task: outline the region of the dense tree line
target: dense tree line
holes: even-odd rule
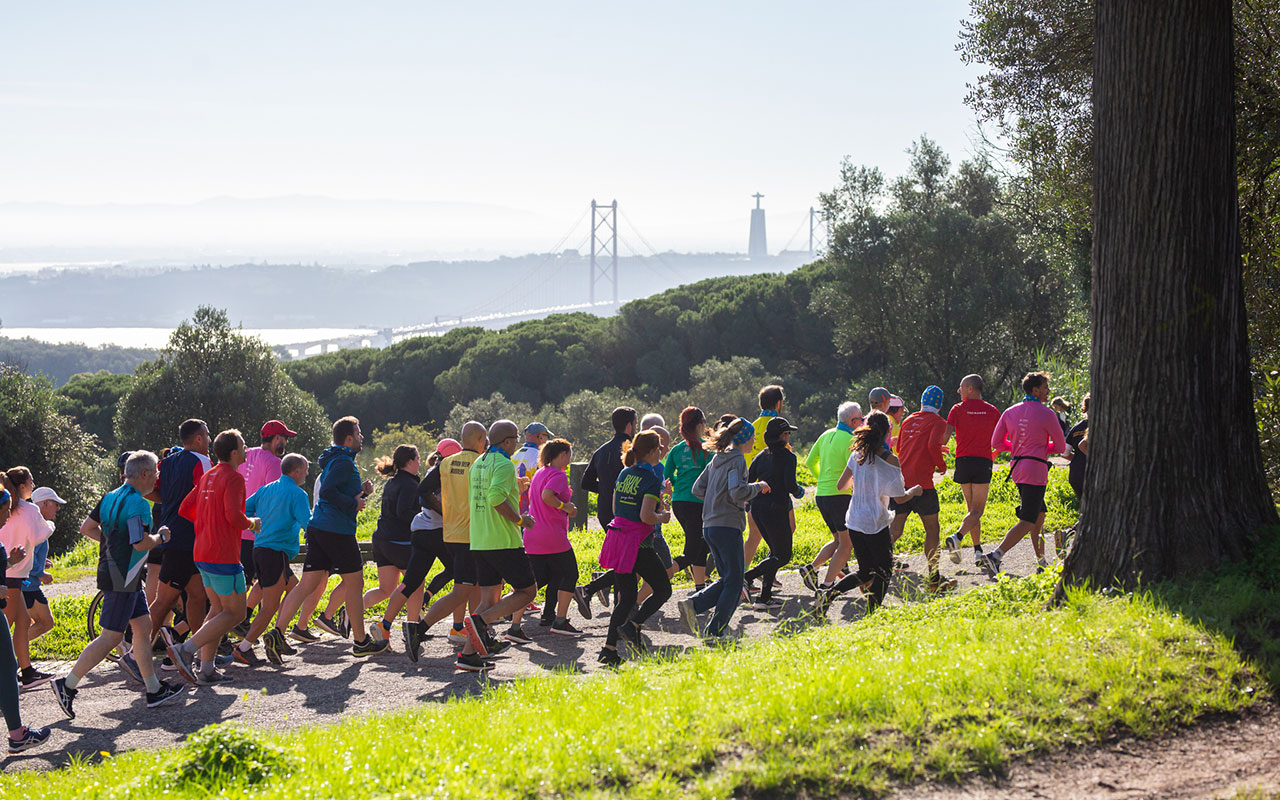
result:
[[[61,386],[79,373],[104,371],[120,374],[132,373],[138,364],[156,357],[157,350],[141,348],[128,348],[111,345],[92,347],[81,344],[55,344],[28,338],[17,339],[0,336],[0,363],[8,364],[31,374],[43,374],[51,380],[55,386]]]

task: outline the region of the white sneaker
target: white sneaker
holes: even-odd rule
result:
[[[961,545],[961,541],[958,534],[954,534],[946,538],[945,543],[951,561],[955,564],[961,563],[961,555],[960,551]]]

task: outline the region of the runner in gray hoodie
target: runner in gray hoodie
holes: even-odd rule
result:
[[[692,487],[692,494],[703,499],[703,533],[716,564],[718,580],[678,603],[681,616],[691,633],[700,636],[696,614],[716,608],[704,634],[711,638],[723,637],[730,619],[739,604],[743,592],[745,568],[741,534],[746,526],[745,504],[758,494],[770,492],[767,482],[748,483],[745,453],[751,451],[755,436],[754,426],[745,419],[738,418],[729,423],[718,425],[710,434],[704,448],[715,455]]]

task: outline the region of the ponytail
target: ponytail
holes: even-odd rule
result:
[[[389,478],[405,467],[411,461],[419,457],[419,451],[415,446],[406,444],[398,445],[391,457],[382,456],[375,461],[375,470],[384,477]]]
[[[863,464],[875,459],[884,449],[891,428],[888,416],[883,412],[877,410],[870,413],[866,418],[863,425],[854,431],[850,450],[858,456],[858,463]]]
[[[623,444],[622,449],[624,466],[629,467],[633,466],[647,458],[649,454],[661,448],[661,439],[654,430],[640,432],[630,441]]]

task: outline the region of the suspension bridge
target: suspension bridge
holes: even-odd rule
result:
[[[496,327],[552,314],[585,311],[608,316],[631,299],[619,284],[619,260],[624,260],[631,275],[627,285],[640,296],[647,296],[665,288],[690,282],[706,275],[699,267],[679,263],[697,257],[658,252],[615,201],[606,204],[593,201],[546,252],[520,261],[518,270],[500,289],[456,314],[436,315],[429,321],[413,325],[355,332],[349,335],[274,346],[277,357],[286,360],[342,349],[384,347],[410,337],[440,335],[454,328],[469,326]],[[811,207],[778,256],[750,259],[734,255],[718,255],[719,261],[744,262],[734,272],[752,272],[797,266],[802,258],[811,258],[816,249],[827,242],[820,216]],[[789,251],[790,247],[808,228],[808,250]]]

